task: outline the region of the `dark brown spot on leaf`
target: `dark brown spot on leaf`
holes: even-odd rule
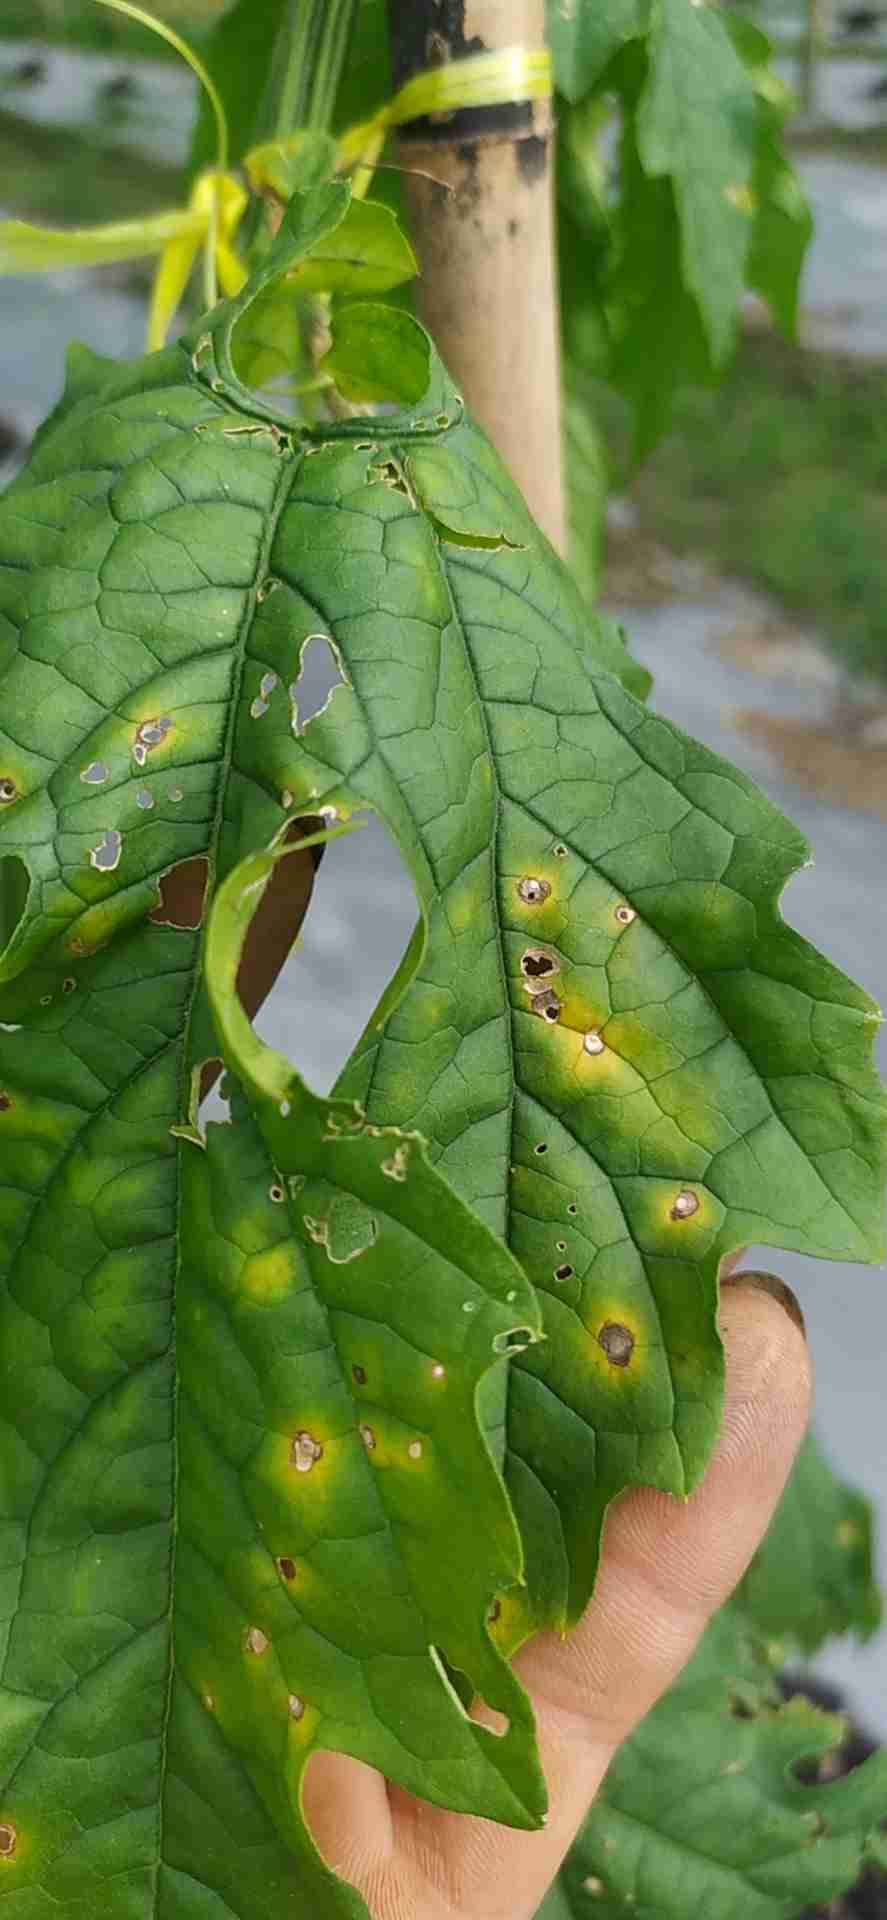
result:
[[[353,1376],[358,1385],[362,1385],[366,1383],[367,1375],[365,1369],[359,1364],[354,1364],[352,1370]]]
[[[555,1269],[555,1278],[559,1281],[563,1282],[572,1277],[574,1273],[574,1268],[568,1264],[564,1264]]]
[[[294,1579],[296,1575],[296,1563],[290,1556],[280,1556],[277,1561],[278,1570],[284,1579],[290,1581]]]
[[[12,1824],[4,1823],[0,1825],[0,1856],[7,1858],[11,1857],[15,1851],[18,1837],[16,1828]]]
[[[625,1367],[629,1365],[635,1346],[635,1337],[627,1327],[620,1323],[608,1322],[600,1329],[597,1339],[611,1364],[620,1367]]]
[[[542,948],[528,948],[520,959],[521,971],[526,979],[531,980],[548,977],[557,973],[560,969],[560,961],[556,955]]]
[[[0,1093],[0,1113],[6,1112],[12,1109],[13,1103],[11,1097],[5,1090]]]

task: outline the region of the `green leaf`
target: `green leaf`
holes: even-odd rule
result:
[[[601,297],[607,304],[610,337],[607,374],[632,406],[634,427],[633,442],[635,457],[641,458],[651,449],[668,425],[676,392],[686,383],[710,383],[716,374],[698,306],[685,284],[681,256],[681,228],[672,182],[651,178],[643,171],[637,149],[633,119],[626,119],[620,149],[621,204],[614,256]],[[573,385],[578,381],[578,369],[572,369]]]
[[[501,1656],[534,1621],[572,1619],[589,1593],[606,1502],[642,1480],[683,1492],[700,1476],[718,1427],[721,1365],[714,1310],[721,1257],[750,1238],[857,1260],[879,1251],[883,1108],[871,1067],[872,1004],[781,922],[775,903],[805,844],[746,778],[643,709],[619,681],[614,634],[596,624],[417,327],[389,309],[349,309],[389,383],[411,353],[429,372],[404,411],[296,427],[246,389],[231,358],[247,309],[345,221],[348,189],[333,183],[294,203],[253,282],[177,347],[107,375],[93,362],[0,506],[0,853],[29,884],[0,966],[0,1030],[2,1318],[6,1691],[0,1703],[0,1820],[16,1833],[3,1880],[23,1911],[144,1920],[161,1912],[261,1920],[284,1909],[357,1917],[361,1902],[322,1869],[299,1820],[298,1781],[311,1743],[358,1753],[425,1797],[530,1826],[542,1799],[526,1706]],[[239,1019],[233,983],[247,917],[292,821],[370,809],[384,820],[414,879],[422,925],[331,1101],[318,1101]],[[305,642],[325,635],[342,679],[325,708],[302,726],[295,689]],[[210,931],[175,923],[165,877],[203,861],[216,903]],[[231,1122],[195,1139],[200,1071],[222,1052],[237,1078]],[[461,1709],[458,1686],[503,1705],[510,1730],[492,1740]],[[535,1322],[537,1288],[546,1341],[511,1350]],[[505,1456],[525,1565],[496,1462]]]
[[[416,275],[418,263],[413,249],[389,208],[375,202],[353,199],[341,224],[293,271],[293,282],[300,290],[364,295],[388,291]]]
[[[689,0],[654,0],[649,48],[650,75],[638,108],[637,133],[640,160],[648,175],[672,180],[681,227],[681,256],[686,287],[698,303],[714,362],[722,362],[733,343],[738,305],[744,284],[751,232],[753,174],[757,149],[757,116],[754,83],[735,50],[718,9]]]
[[[0,1032],[2,1441],[6,1554],[0,1808],[14,1839],[2,1887],[26,1911],[49,1895],[59,1913],[268,1915],[294,1903],[319,1916],[364,1914],[363,1903],[320,1864],[298,1813],[301,1773],[315,1747],[352,1752],[426,1797],[524,1825],[538,1824],[544,1803],[528,1704],[487,1629],[497,1591],[521,1579],[520,1539],[475,1411],[485,1374],[500,1396],[511,1346],[535,1335],[537,1302],[514,1258],[429,1165],[413,1132],[380,1133],[345,1106],[312,1097],[291,1070],[238,1031],[234,981],[242,934],[271,861],[253,852],[286,833],[307,761],[287,690],[319,615],[285,578],[313,537],[314,513],[292,494],[311,452],[220,394],[179,347],[104,377],[96,361],[0,510],[3,647],[0,854],[26,866],[31,888],[1,966],[0,1012],[23,1030]],[[206,857],[220,883],[210,957],[198,929],[147,923],[165,873]],[[193,1098],[203,1061],[220,1053],[203,982],[209,964],[223,1047],[245,1086],[231,1123],[196,1137]],[[469,1720],[448,1675],[448,1665],[508,1716],[502,1739]],[[340,210],[339,192],[287,224],[283,265]],[[226,355],[240,304],[218,316]]]
[[[838,1480],[812,1435],[807,1436],[774,1521],[739,1590],[739,1599],[753,1626],[765,1636],[797,1644],[805,1653],[813,1653],[831,1636],[851,1632],[867,1640],[881,1623],[882,1603],[874,1573],[871,1506],[861,1494]]]
[[[788,339],[796,338],[799,292],[804,261],[813,233],[813,215],[798,178],[772,133],[763,133],[753,185],[757,208],[754,220],[746,282],[766,300],[776,323]]]
[[[800,1910],[827,1905],[854,1884],[866,1858],[875,1853],[887,1792],[887,1753],[879,1752],[841,1779],[809,1780],[816,1762],[846,1740],[846,1720],[820,1711],[801,1697],[782,1705],[766,1662],[738,1614],[729,1608],[709,1629],[693,1662],[618,1754],[588,1820],[537,1920],[686,1920],[690,1912],[712,1920],[796,1920]]]
[[[578,102],[593,89],[614,55],[627,40],[645,31],[649,11],[647,0],[594,0],[547,0],[547,36],[554,60],[556,87],[571,102]]]
[[[331,376],[345,398],[355,404],[397,403],[409,406],[420,403],[428,390],[431,373],[431,358],[427,336],[409,313],[363,302],[338,311],[333,318],[333,343],[321,363],[321,369]]]

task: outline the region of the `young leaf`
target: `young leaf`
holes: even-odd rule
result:
[[[795,1920],[801,1910],[826,1905],[853,1885],[867,1857],[874,1857],[887,1794],[887,1753],[878,1752],[842,1779],[810,1782],[811,1768],[846,1739],[846,1721],[798,1699],[781,1704],[766,1663],[740,1615],[729,1608],[711,1625],[693,1662],[616,1757],[587,1822],[537,1920],[628,1920],[631,1915],[680,1920],[695,1912],[715,1920]]]
[[[876,1631],[882,1616],[882,1602],[873,1571],[872,1510],[863,1495],[838,1480],[812,1434],[807,1437],[773,1523],[740,1588],[738,1598],[749,1620],[761,1634],[794,1643],[806,1653],[813,1653],[831,1636],[852,1631],[864,1640]]]

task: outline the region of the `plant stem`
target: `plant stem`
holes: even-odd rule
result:
[[[552,120],[549,102],[516,102],[457,113],[443,123],[419,122],[405,129],[400,142],[414,240],[423,270],[416,294],[420,312],[460,389],[519,483],[537,520],[562,552],[566,544],[562,451],[559,309],[555,260],[552,179]],[[545,0],[469,0],[456,9],[439,0],[388,0],[396,85],[423,68],[479,51],[519,45],[532,52],[544,45]]]
[[[274,137],[282,140],[300,127],[323,131],[329,128],[356,16],[358,0],[292,0],[283,26],[279,51],[282,65],[282,75],[276,107]]]

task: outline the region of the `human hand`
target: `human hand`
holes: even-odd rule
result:
[[[764,1536],[800,1444],[810,1411],[811,1373],[801,1314],[789,1290],[770,1276],[737,1272],[723,1283],[721,1323],[727,1358],[726,1406],[720,1443],[704,1481],[686,1504],[649,1490],[635,1490],[613,1505],[595,1595],[578,1628],[567,1640],[540,1634],[516,1655],[515,1666],[532,1699],[550,1796],[550,1815],[544,1831],[529,1834],[435,1808],[388,1784],[375,1770],[342,1755],[317,1755],[308,1772],[305,1796],[307,1818],[324,1857],[362,1893],[375,1920],[532,1920],[619,1748],[688,1661],[710,1617],[732,1591]]]

